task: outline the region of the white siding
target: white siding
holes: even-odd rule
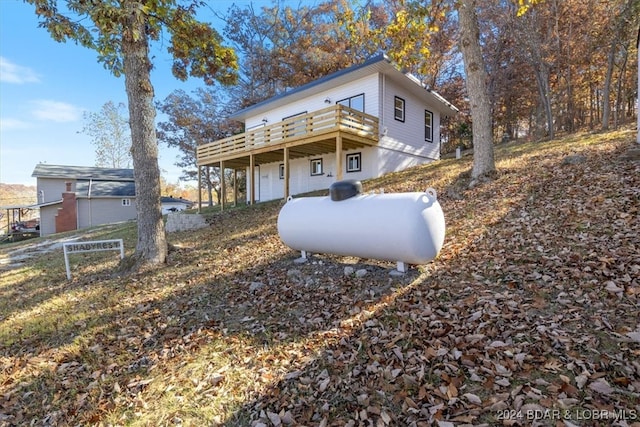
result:
[[[401,87],[391,79],[383,76],[383,111],[380,123],[381,132],[387,134],[381,140],[379,145],[393,151],[405,152],[416,159],[423,157],[423,163],[440,158],[440,136],[439,132],[440,116],[436,110],[437,106],[430,106],[421,101],[407,90]],[[424,121],[425,109],[433,112],[433,135],[432,142],[425,141],[424,130]],[[397,96],[405,100],[405,122],[397,121],[394,117],[394,98]],[[381,168],[381,172],[385,173],[385,168]],[[422,90],[417,86],[415,90]]]
[[[343,179],[352,179],[363,180],[426,163],[440,158],[440,119],[439,106],[426,104],[416,93],[421,89],[417,86],[412,90],[404,87],[385,75],[381,74],[373,74],[347,84],[341,85],[311,97],[282,106],[265,113],[249,117],[245,122],[247,130],[264,124],[263,119],[267,119],[266,125],[272,125],[287,117],[305,112],[309,113],[333,105],[340,100],[364,93],[365,99],[365,112],[379,118],[381,135],[378,147],[368,147],[342,153]],[[335,152],[324,155],[290,161],[290,194],[294,195],[307,192],[327,189],[337,179]],[[260,165],[256,178],[256,199],[263,202],[284,197],[284,180],[279,178],[279,166],[283,161]],[[346,154],[361,152],[362,171],[346,173]],[[405,100],[405,119],[403,123],[394,119],[394,99],[395,95]],[[433,113],[432,127],[433,134],[432,142],[425,141],[425,109]],[[310,176],[310,159],[322,158],[324,175]],[[330,103],[323,102],[329,97]]]
[[[379,146],[375,150],[376,173],[371,176],[372,177],[383,175],[387,173],[399,171],[422,164],[428,163],[434,160],[417,153],[416,155],[415,150],[411,150],[403,144],[388,138],[383,138]]]
[[[267,119],[267,126],[280,122],[283,118],[304,112],[311,112],[323,109],[331,105],[335,105],[337,101],[350,97],[364,93],[365,97],[365,113],[378,116],[378,74],[374,74],[332,89],[302,100],[294,102],[278,108],[271,110],[267,113],[250,117],[245,121],[245,128],[248,129],[263,125],[263,118]],[[326,98],[330,98],[330,103],[325,103]]]
[[[336,161],[336,153],[330,153],[325,155],[293,160],[290,161],[290,194],[294,195],[319,190],[325,190],[337,180]],[[362,180],[371,178],[377,175],[378,154],[376,148],[366,148],[347,151],[342,152],[343,179],[351,179]],[[283,162],[261,164],[260,169],[259,180],[256,184],[260,194],[260,201],[265,201],[284,198],[284,179],[279,179],[279,167]],[[360,153],[362,165],[360,172],[346,172],[346,156],[352,153]],[[323,175],[312,176],[310,166],[311,159],[321,159],[323,163]],[[250,188],[250,183],[246,184]]]

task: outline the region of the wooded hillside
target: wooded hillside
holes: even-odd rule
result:
[[[572,132],[582,129],[607,129],[632,120],[636,113],[634,104],[637,94],[637,44],[640,4],[635,0],[589,0],[502,2],[478,0],[473,2],[478,18],[483,57],[489,76],[495,140],[523,138],[553,138],[557,132]],[[461,139],[467,132],[469,106],[458,40],[460,33],[458,8],[461,2],[441,1],[369,1],[363,6],[347,0],[328,0],[312,6],[294,8],[277,5],[258,9],[250,5],[235,5],[224,15],[227,25],[224,32],[242,59],[239,83],[230,88],[232,111],[252,104],[351,65],[358,64],[380,51],[385,52],[402,67],[418,76],[428,88],[437,91],[463,111],[463,115],[450,125],[448,139]],[[517,4],[529,4],[525,13]]]
[[[390,276],[395,264],[315,253],[306,265],[293,262],[300,255],[284,246],[275,231],[280,202],[266,203],[210,215],[210,228],[168,235],[173,248],[166,265],[129,277],[113,275],[117,257],[93,252],[72,259],[73,280],[67,282],[61,250],[39,239],[0,248],[0,425],[59,425],[364,426],[494,426],[498,425],[637,426],[640,418],[640,161],[627,155],[635,144],[635,130],[600,134],[585,133],[542,143],[510,143],[496,148],[496,179],[469,189],[470,158],[445,160],[362,183],[365,191],[401,192],[435,188],[447,221],[447,236],[440,257],[427,265],[413,267],[404,276]],[[128,253],[136,246],[135,225],[127,224],[84,231],[84,240],[123,238]]]
[[[327,0],[294,8],[281,4],[259,8],[249,4],[235,4],[221,17],[225,20],[224,35],[237,52],[239,59],[239,81],[231,87],[195,91],[191,94],[176,91],[158,104],[169,120],[160,124],[159,140],[163,143],[180,148],[184,155],[180,160],[185,176],[196,176],[194,147],[206,140],[215,140],[240,131],[239,124],[227,120],[228,114],[362,61],[384,51],[400,67],[418,77],[428,89],[436,91],[461,110],[461,114],[445,120],[441,132],[443,153],[452,152],[459,146],[471,147],[473,138],[470,103],[460,46],[459,1],[374,1]],[[635,102],[637,95],[637,44],[640,4],[637,0],[588,0],[503,2],[475,0],[469,1],[477,15],[483,66],[489,75],[487,80],[490,107],[483,128],[494,141],[552,139],[556,136],[584,130],[607,130],[634,121],[637,114]],[[202,184],[211,194],[221,178],[220,172],[213,168],[205,172]]]

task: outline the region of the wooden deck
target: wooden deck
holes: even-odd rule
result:
[[[291,118],[280,122],[199,146],[197,150],[197,166],[220,166],[221,161],[225,168],[241,169],[252,165],[281,161],[287,162],[291,159],[326,154],[368,146],[378,145],[379,123],[378,118],[338,104],[321,110]]]

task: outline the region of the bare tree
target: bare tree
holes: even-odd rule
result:
[[[96,149],[96,166],[100,167],[123,168],[130,168],[132,164],[131,149],[131,138],[128,118],[122,112],[126,107],[123,103],[115,104],[111,101],[107,101],[98,113],[90,112],[85,112],[83,116],[85,123],[83,127],[82,132],[90,136]]]

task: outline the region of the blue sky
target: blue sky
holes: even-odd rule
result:
[[[18,0],[0,0],[0,183],[35,185],[35,179],[31,175],[37,163],[88,166],[95,166],[95,148],[87,135],[80,133],[84,125],[83,111],[98,112],[106,102],[123,103],[127,101],[123,78],[113,77],[97,60],[97,54],[72,42],[58,43],[53,41],[46,30],[38,27],[38,20],[31,5]],[[162,100],[174,90],[183,89],[189,93],[196,88],[205,86],[203,81],[192,79],[184,83],[174,78],[170,70],[170,60],[165,46],[154,46],[152,52],[155,57],[152,78],[157,100]],[[181,170],[174,165],[178,151],[160,144],[160,166],[163,175],[170,183],[176,183]],[[215,12],[225,13],[233,3],[240,5],[251,3],[255,6],[272,5],[272,0],[237,1],[215,0],[208,3]],[[214,23],[214,27],[222,34],[222,24],[213,16],[213,12],[204,10],[199,19]],[[280,2],[295,8],[299,2]]]

